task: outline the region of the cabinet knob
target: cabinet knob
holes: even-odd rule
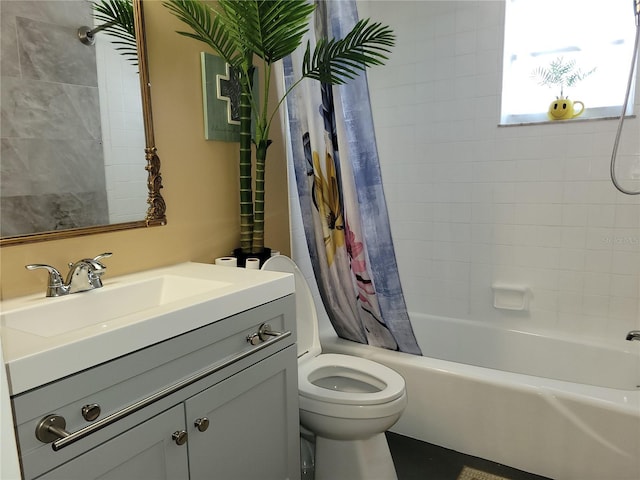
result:
[[[255,332],[246,336],[246,341],[252,345],[256,345],[260,343],[262,341],[258,333],[256,332]]]
[[[194,425],[197,427],[198,431],[202,432],[206,431],[209,427],[210,423],[209,419],[206,417],[201,417],[203,418],[199,418],[194,421]]]
[[[99,404],[90,404],[83,406],[81,411],[83,418],[87,421],[92,421],[96,420],[99,416],[101,412],[101,408]]]
[[[172,438],[178,446],[184,445],[187,442],[188,436],[187,432],[183,430],[179,431],[175,431],[172,435]]]

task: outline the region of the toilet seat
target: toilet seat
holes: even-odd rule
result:
[[[299,395],[311,399],[334,404],[351,405],[377,405],[390,402],[402,396],[405,391],[404,379],[396,372],[385,366],[363,358],[337,354],[322,354],[302,362],[299,366],[298,385]],[[347,384],[351,378],[359,384],[363,384],[372,388],[368,391],[356,391],[348,388],[343,391],[320,386],[314,382],[327,377],[343,377]]]
[[[267,270],[292,273],[295,279],[298,362],[298,388],[301,406],[306,405],[318,412],[322,411],[331,412],[335,417],[340,409],[344,415],[348,410],[354,418],[365,418],[370,414],[374,416],[394,409],[398,403],[406,403],[405,379],[391,368],[367,359],[349,355],[321,353],[318,329],[318,323],[313,296],[303,274],[292,260],[285,256],[280,255],[269,258],[261,268]],[[319,380],[325,379],[331,384],[333,378],[336,382],[335,388],[320,385]],[[343,384],[344,388],[337,387],[337,383]]]

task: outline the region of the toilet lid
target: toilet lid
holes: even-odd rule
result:
[[[390,368],[367,359],[341,354],[323,354],[299,364],[298,387],[299,395],[328,403],[333,403],[347,405],[376,405],[390,402],[402,396],[405,391],[405,382],[403,377],[398,373]],[[354,391],[342,391],[320,386],[318,380],[325,376],[342,376],[377,387],[375,391],[362,392]]]
[[[268,259],[262,266],[263,270],[291,273],[294,275],[295,285],[296,311],[297,346],[298,358],[306,354],[309,356],[316,356],[320,354],[321,350],[318,331],[318,324],[314,300],[308,284],[303,274],[296,265],[289,257],[282,255],[277,255]]]

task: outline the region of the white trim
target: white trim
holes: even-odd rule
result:
[[[621,112],[621,106],[612,106],[608,107],[597,107],[585,110],[585,113],[574,119],[551,121],[546,112],[542,112],[527,114],[515,114],[503,116],[500,120],[499,126],[529,125],[530,124],[565,124],[569,122],[577,122],[597,120],[619,120]],[[625,115],[625,118],[635,118],[636,115],[632,113]],[[631,105],[627,110],[631,110]]]

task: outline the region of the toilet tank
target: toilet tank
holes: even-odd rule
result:
[[[263,270],[274,271],[293,274],[295,281],[296,309],[297,345],[298,358],[305,356],[316,356],[320,354],[321,350],[318,329],[318,321],[313,297],[308,284],[303,274],[294,262],[289,257],[282,255],[278,255],[268,259],[262,267]]]

